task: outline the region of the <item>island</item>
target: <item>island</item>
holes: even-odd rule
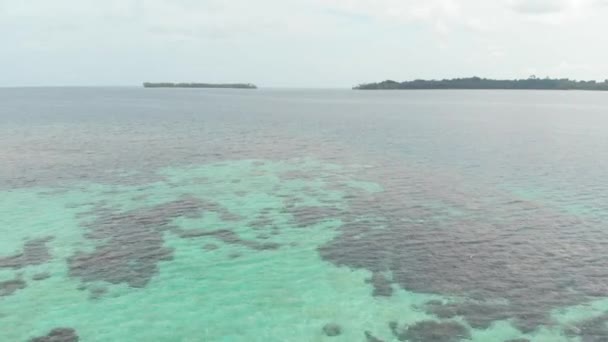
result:
[[[202,83],[178,83],[162,82],[160,83],[144,82],[143,85],[146,88],[221,88],[244,89],[257,89],[256,85],[249,83],[234,83],[224,84]]]
[[[381,90],[402,89],[406,90],[425,89],[490,89],[550,90],[585,90],[608,91],[608,79],[603,82],[591,81],[580,81],[564,79],[539,78],[532,76],[526,79],[505,80],[490,79],[477,77],[434,80],[418,80],[399,82],[388,80],[382,82],[363,84],[353,87],[356,90]]]

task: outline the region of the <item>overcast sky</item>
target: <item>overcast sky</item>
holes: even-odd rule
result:
[[[475,75],[496,78],[518,78],[530,75],[605,80],[608,76],[608,0],[104,0],[0,0],[0,86],[55,85],[137,85],[144,81],[250,82],[269,87],[348,87],[364,82],[388,79],[445,78]]]

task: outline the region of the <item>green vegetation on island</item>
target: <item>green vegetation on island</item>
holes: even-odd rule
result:
[[[587,90],[608,91],[608,79],[603,82],[591,81],[580,81],[564,79],[539,78],[532,76],[526,79],[508,80],[497,80],[477,77],[436,80],[419,80],[400,82],[389,80],[377,83],[362,84],[352,88],[359,90],[375,90],[398,89],[506,89],[551,90]]]
[[[176,83],[164,82],[158,83],[144,82],[143,85],[146,88],[223,88],[246,89],[257,89],[256,85],[249,83],[237,83],[223,84],[201,83]]]

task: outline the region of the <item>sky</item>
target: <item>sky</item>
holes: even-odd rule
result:
[[[262,87],[349,87],[362,83],[390,79],[401,81],[421,78],[432,79],[476,76],[494,78],[526,78],[530,75],[602,80],[608,79],[608,0],[175,0],[0,0],[0,86],[140,85],[142,81],[205,82],[250,82]]]

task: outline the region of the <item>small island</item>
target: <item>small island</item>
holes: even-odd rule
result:
[[[256,85],[249,83],[237,83],[223,84],[201,83],[178,83],[162,82],[160,83],[144,82],[143,85],[146,88],[220,88],[243,89],[257,89]]]
[[[522,90],[585,90],[608,91],[608,79],[603,82],[591,81],[580,81],[564,79],[539,78],[532,76],[526,79],[508,80],[499,80],[476,77],[436,80],[419,80],[400,82],[389,80],[377,83],[361,84],[352,88],[356,90],[384,90],[399,89],[410,90],[433,89],[471,89]]]

